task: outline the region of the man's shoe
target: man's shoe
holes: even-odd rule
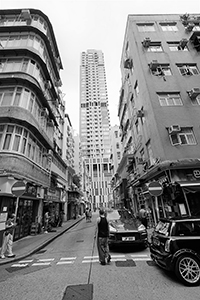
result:
[[[110,254],[107,260],[108,264],[111,260],[111,257]]]
[[[106,265],[106,262],[101,262],[101,265]]]
[[[13,258],[17,255],[11,254],[13,255],[9,255],[6,257],[10,258]]]
[[[0,257],[1,259],[5,259],[5,255],[1,255]]]

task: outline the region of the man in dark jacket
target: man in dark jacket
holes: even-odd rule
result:
[[[108,241],[109,233],[109,226],[105,213],[106,212],[102,209],[100,209],[99,214],[100,215],[97,219],[97,247],[99,256],[99,260],[102,265],[106,265],[105,264],[110,262],[111,258],[110,254],[109,253]]]

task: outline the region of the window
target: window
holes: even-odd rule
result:
[[[119,143],[116,143],[116,148],[119,149]]]
[[[171,69],[169,65],[166,65],[162,64],[164,65],[159,65],[157,68],[152,70],[152,74],[155,76],[171,76],[172,74]]]
[[[172,134],[168,137],[170,137],[170,142],[171,140],[172,145],[195,145],[196,143],[196,142],[192,128],[181,128],[181,131],[175,134]]]
[[[119,152],[117,152],[117,158],[119,161],[121,157],[121,153]]]
[[[10,147],[12,134],[14,130],[14,126],[12,125],[8,125],[7,128],[6,134],[3,147],[3,150],[9,150]]]
[[[155,31],[155,28],[153,23],[140,23],[142,24],[137,24],[138,31],[141,32],[150,32]]]
[[[183,105],[182,100],[180,94],[181,93],[172,93],[170,94],[158,94],[159,102],[161,106],[176,106]]]
[[[10,106],[12,104],[12,100],[14,91],[14,88],[9,89],[5,90],[2,96],[2,99],[1,106]]]
[[[12,150],[17,151],[19,150],[19,146],[22,133],[22,127],[16,126],[15,128],[15,132],[13,145]]]
[[[191,98],[192,105],[200,105],[200,95],[197,96],[197,97],[193,99]]]
[[[171,23],[160,23],[160,25],[163,31],[178,31],[178,29],[176,25],[176,23],[172,22],[173,23],[169,22]]]
[[[183,47],[180,47],[180,42],[168,42],[169,50],[172,51],[188,51],[188,47],[186,45],[183,49]]]
[[[118,131],[113,132],[115,133],[115,138],[118,138]]]
[[[159,43],[151,42],[147,49],[147,52],[162,52],[163,50],[161,44],[162,43]]]
[[[136,80],[134,87],[135,95],[137,96],[139,94],[139,90],[138,81]]]
[[[197,64],[186,64],[184,65],[177,65],[177,66],[179,70],[181,75],[184,76],[188,75],[189,76],[195,75],[199,75],[199,71],[196,65]]]

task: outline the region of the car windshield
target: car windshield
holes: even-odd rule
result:
[[[108,213],[107,217],[108,221],[113,221],[123,223],[132,224],[134,223],[138,228],[141,224],[141,222],[136,218],[134,216],[129,210],[120,209],[118,210],[114,210]]]
[[[168,222],[159,221],[159,222],[156,227],[155,230],[157,232],[166,236],[169,234],[170,223]]]

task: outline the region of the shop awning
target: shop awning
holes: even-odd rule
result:
[[[178,181],[177,183],[183,188],[186,193],[192,192],[190,193],[200,192],[200,181]]]

